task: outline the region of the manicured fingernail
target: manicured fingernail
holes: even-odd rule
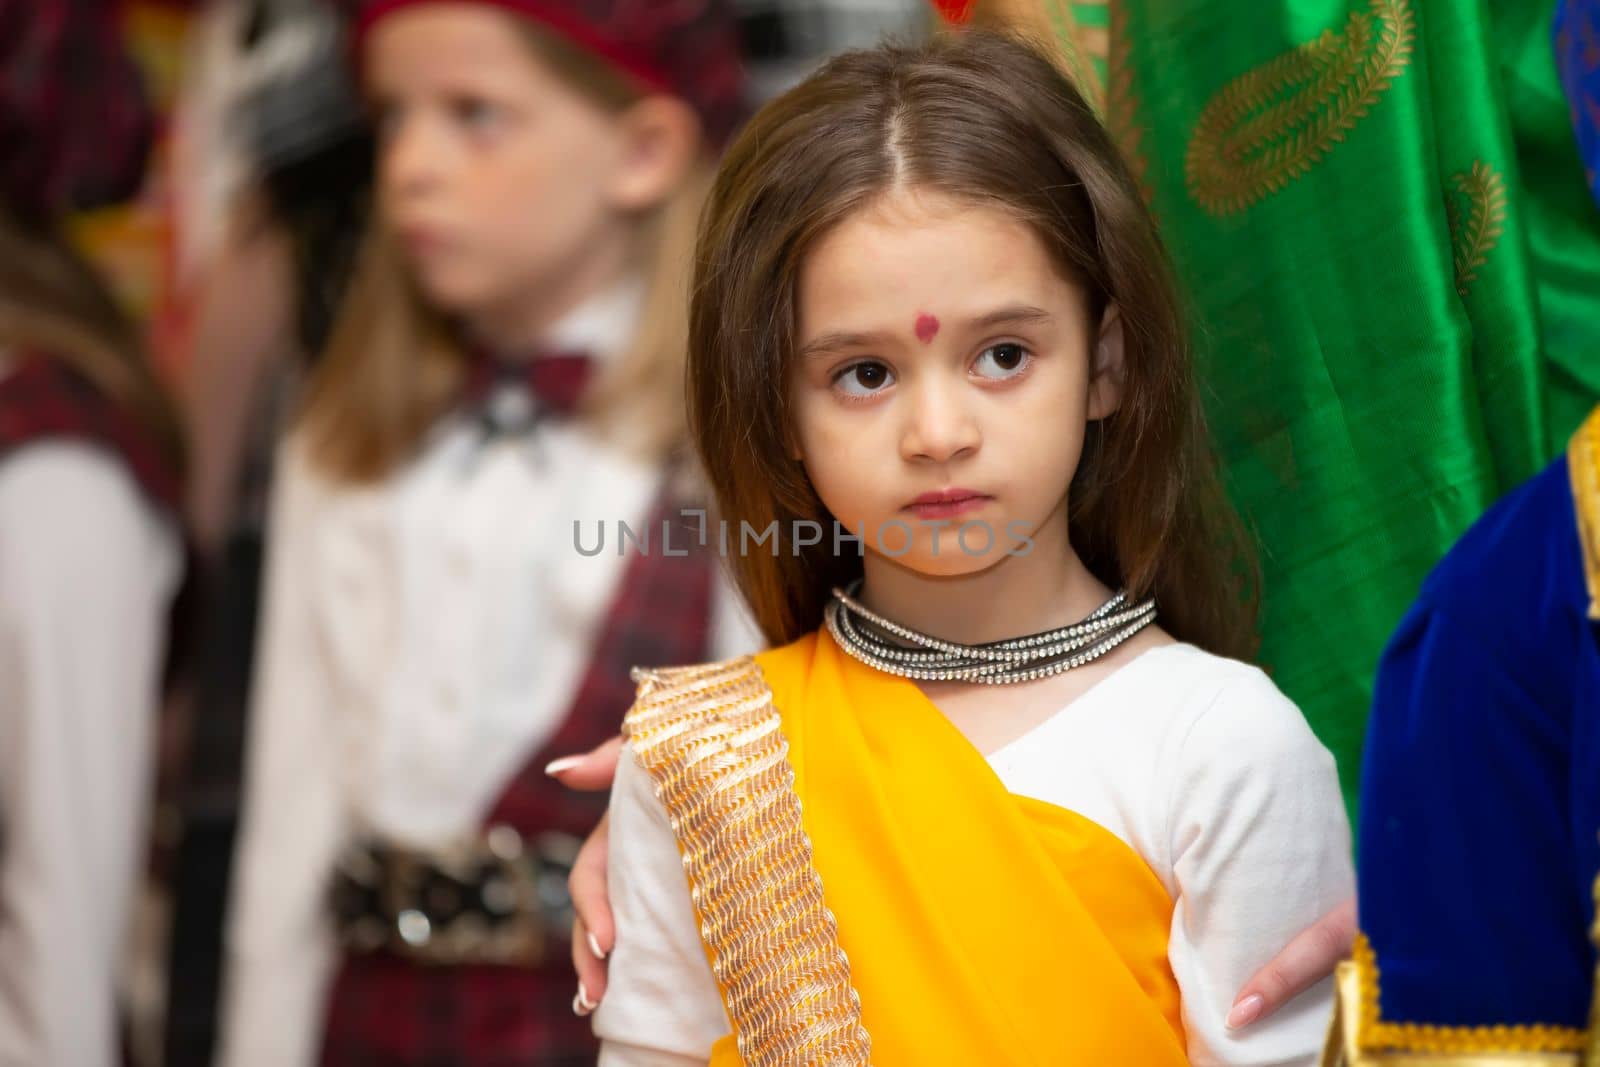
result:
[[[1226,1020],[1226,1024],[1229,1029],[1239,1029],[1249,1025],[1259,1017],[1264,1007],[1264,998],[1258,994],[1253,994],[1236,1003],[1231,1010]]]
[[[602,960],[606,959],[606,953],[598,941],[594,933],[591,931],[586,933],[586,939],[590,950],[597,959]]]
[[[597,1008],[598,1004],[589,1000],[585,986],[579,981],[578,990],[574,998],[572,1008],[574,1013],[581,1017],[589,1015]]]
[[[583,760],[583,756],[570,756],[557,759],[548,764],[545,769],[546,775],[555,775],[579,765]]]

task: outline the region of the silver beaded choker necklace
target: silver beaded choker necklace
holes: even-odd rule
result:
[[[862,584],[859,579],[846,589],[835,589],[825,612],[826,625],[837,643],[853,658],[883,672],[918,681],[957,681],[990,685],[1026,682],[1077,668],[1100,658],[1156,620],[1156,608],[1153,598],[1131,606],[1121,591],[1079,623],[1031,635],[975,645],[948,642],[914,631],[873,613],[853,598]]]

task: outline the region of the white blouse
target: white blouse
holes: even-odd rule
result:
[[[107,1067],[120,1062],[116,990],[145,846],[169,609],[183,569],[177,524],[147,499],[120,459],[89,443],[48,441],[21,447],[0,462],[0,1065]]]
[[[549,741],[566,716],[626,566],[611,534],[619,520],[638,528],[663,484],[660,468],[606,442],[581,421],[549,421],[524,438],[485,441],[465,419],[443,424],[416,460],[380,486],[334,487],[315,474],[292,439],[279,470],[270,528],[264,624],[251,717],[243,830],[230,912],[222,1064],[300,1067],[316,1061],[336,952],[326,891],[342,849],[359,834],[423,849],[475,832],[510,779]],[[605,355],[621,351],[637,318],[638,292],[630,287],[583,306],[556,329],[550,345]],[[719,655],[738,655],[760,644],[726,585],[718,590],[713,639]],[[584,550],[592,550],[598,522],[607,525],[606,551],[584,556],[574,543],[574,520],[582,521]]]
[[[1110,830],[1146,860],[1174,902],[1168,954],[1180,988],[1189,1059],[1196,1065],[1302,1065],[1316,1062],[1332,1010],[1331,978],[1294,999],[1269,1020],[1235,1034],[1223,1024],[1237,990],[1297,934],[1354,893],[1349,833],[1333,760],[1296,709],[1258,669],[1177,643],[1145,651],[1037,727],[988,758],[1010,791],[1077,812]],[[645,772],[626,751],[612,799],[610,891],[617,928],[606,991],[594,1025],[603,1042],[601,1067],[667,1067],[706,1062],[712,1044],[731,1029],[701,943],[671,826]]]

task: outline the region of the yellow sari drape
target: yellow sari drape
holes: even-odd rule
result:
[[[1009,793],[983,757],[914,685],[856,663],[823,632],[754,658],[780,720],[804,831],[827,910],[837,919],[837,938],[875,1064],[1174,1065],[1186,1063],[1176,984],[1165,955],[1173,904],[1143,859],[1107,830],[1072,812]],[[763,733],[757,713],[675,766],[679,777],[720,761],[719,782],[691,804],[663,792],[676,827],[703,816],[708,803],[731,806],[748,823],[755,808],[737,785],[741,739]],[[788,999],[802,1017],[817,1000],[817,981],[789,981],[782,991],[727,1001],[736,1033],[718,1045],[711,1062],[718,1067],[743,1063],[736,1041],[744,1005]],[[722,883],[696,877],[696,856],[710,855],[703,832],[692,853],[680,831],[697,906],[705,920]],[[636,740],[642,763],[662,782],[664,745]],[[718,920],[704,927],[713,964],[728,952]],[[690,729],[691,715],[680,715],[652,738]],[[775,958],[745,973],[780,973],[787,961]],[[758,951],[781,957],[785,939],[775,938]],[[702,691],[694,714],[719,714]],[[782,916],[782,910],[766,899],[760,913]],[[857,1055],[809,1062],[863,1062]],[[749,715],[754,703],[745,697],[739,712]],[[749,945],[736,947],[749,965]]]

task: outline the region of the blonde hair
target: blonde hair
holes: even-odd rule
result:
[[[452,407],[465,376],[466,352],[442,315],[430,306],[404,268],[392,237],[375,214],[327,350],[311,378],[299,422],[312,462],[327,476],[346,483],[370,483],[386,477],[415,453],[427,431]],[[635,260],[646,282],[641,317],[627,354],[609,365],[585,395],[580,414],[618,442],[648,457],[663,457],[684,449],[687,435],[683,398],[683,367],[687,336],[688,287],[698,216],[714,177],[714,162],[702,154],[671,195],[640,223]],[[559,76],[608,111],[619,113],[640,100],[639,91],[610,65],[525,19],[515,20],[535,55]]]

